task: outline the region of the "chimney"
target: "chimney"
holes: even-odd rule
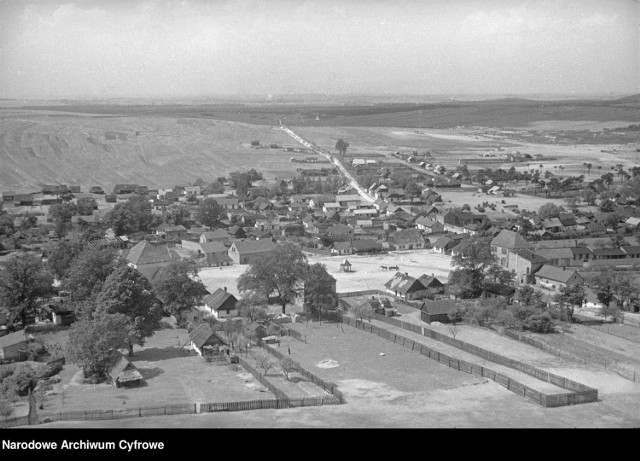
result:
[[[224,290],[226,292],[227,292],[227,288],[225,285]]]

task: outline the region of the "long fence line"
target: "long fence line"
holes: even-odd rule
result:
[[[567,389],[575,386],[585,389],[559,394],[547,394],[533,389],[519,382],[493,370],[458,359],[439,352],[425,345],[371,324],[345,316],[342,321],[350,326],[370,332],[390,341],[421,354],[459,371],[491,379],[511,391],[545,407],[556,407],[597,401],[597,390],[541,370],[539,379],[546,377],[548,382]]]
[[[37,423],[41,424],[59,421],[90,421],[119,419],[141,417],[222,412],[247,411],[265,409],[279,409],[336,404],[336,399],[332,397],[306,397],[302,398],[269,399],[242,401],[186,404],[155,407],[143,407],[130,409],[108,410],[76,411],[53,413],[39,415]],[[29,425],[28,416],[0,420],[0,426],[5,428]]]
[[[635,382],[640,381],[640,376],[638,376],[635,370],[631,370],[613,363],[608,364],[605,362],[604,364],[598,361],[590,361],[583,357],[561,349],[552,346],[541,341],[536,340],[527,336],[511,330],[505,329],[504,334],[509,337],[545,351],[553,355],[586,364],[603,366],[607,370],[614,372],[623,378]]]
[[[335,384],[323,380],[305,369],[298,363],[297,371],[307,379],[333,396],[331,397],[338,400],[335,403],[345,403],[344,397]],[[286,356],[280,352],[266,345],[261,346],[269,353],[280,360],[284,359]]]

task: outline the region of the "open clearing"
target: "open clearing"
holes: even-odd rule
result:
[[[432,250],[412,250],[410,251],[392,251],[386,254],[373,255],[317,256],[308,257],[310,264],[321,263],[326,265],[328,273],[337,279],[337,292],[377,289],[384,289],[384,284],[393,277],[396,271],[382,270],[381,265],[399,266],[398,272],[408,272],[411,276],[418,277],[424,273],[429,275],[433,274],[445,283],[451,270],[450,261],[450,256],[437,253]],[[204,268],[199,271],[199,277],[210,291],[227,286],[228,291],[238,297],[237,278],[250,267],[246,265],[234,265],[220,268]],[[353,272],[348,273],[340,272],[340,264],[344,261],[345,256],[353,266]]]

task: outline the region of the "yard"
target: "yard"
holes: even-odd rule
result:
[[[112,387],[105,383],[93,385],[84,383],[82,372],[78,367],[70,363],[66,364],[60,375],[61,379],[47,399],[42,413],[53,413],[66,411],[152,407],[199,402],[225,402],[276,398],[255,380],[253,376],[237,365],[228,365],[224,362],[207,364],[203,358],[182,347],[189,341],[186,330],[176,328],[171,319],[165,318],[164,327],[148,339],[144,347],[135,346],[132,361],[143,376],[146,384],[141,387],[128,389]]]

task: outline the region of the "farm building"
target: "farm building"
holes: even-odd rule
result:
[[[578,284],[583,282],[584,280],[578,273],[577,271],[571,270],[565,270],[561,268],[544,264],[535,275],[536,285],[555,291],[558,291],[565,286]]]
[[[203,356],[204,346],[212,346],[216,345],[221,344],[221,342],[211,329],[207,323],[202,323],[189,333],[189,335],[191,348],[195,350],[197,354]]]
[[[382,246],[377,241],[369,239],[363,239],[361,240],[353,240],[352,245],[353,252],[357,254],[370,253],[376,254],[382,250]]]
[[[24,351],[28,341],[25,330],[23,330],[0,337],[0,360],[10,360],[15,361],[22,360]]]
[[[135,366],[124,356],[120,353],[116,352],[112,363],[106,373],[111,385],[118,388],[123,387],[136,387],[142,385],[144,382],[143,377]]]
[[[421,313],[421,321],[428,323],[436,322],[445,323],[451,323],[448,314],[454,314],[457,310],[457,303],[453,300],[444,299],[446,300],[430,300],[423,302],[423,303],[420,309]]]
[[[418,279],[426,289],[428,293],[435,294],[444,293],[445,285],[433,275],[429,276],[426,274],[424,274],[418,278]]]
[[[238,312],[236,308],[237,298],[231,294],[227,292],[226,287],[223,289],[219,288],[212,293],[204,297],[203,301],[205,308],[209,310],[216,319],[232,317],[236,316]]]
[[[411,277],[406,273],[397,272],[392,279],[385,283],[385,286],[388,292],[393,294],[406,300],[421,299],[424,295],[426,290],[423,284],[418,279]]]
[[[498,298],[506,300],[509,303],[511,303],[515,294],[516,290],[515,288],[508,285],[503,284],[499,283],[485,283],[482,294],[482,297],[487,298]]]
[[[261,257],[275,250],[276,246],[270,239],[261,239],[259,240],[238,240],[234,241],[228,251],[228,256],[237,264],[253,264]]]

